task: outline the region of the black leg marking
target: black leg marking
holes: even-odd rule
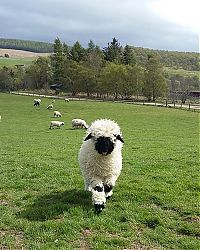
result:
[[[105,204],[94,204],[95,212],[98,214],[102,212],[105,207]]]
[[[96,187],[95,185],[94,190],[99,192],[103,192],[103,187],[97,186]]]
[[[105,184],[104,186],[104,190],[106,193],[110,192],[113,188],[113,186],[108,184]]]

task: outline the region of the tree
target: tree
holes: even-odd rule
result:
[[[77,62],[84,61],[85,59],[86,52],[85,50],[78,41],[73,45],[72,49],[71,47],[70,56],[71,54],[70,59],[71,59]]]
[[[116,97],[117,99],[119,94],[123,95],[123,91],[125,83],[126,83],[127,75],[126,67],[123,65],[116,64],[112,63],[109,63],[103,70],[101,74],[101,88],[103,92],[108,94],[114,95],[115,99]]]
[[[133,50],[130,46],[126,45],[123,52],[123,63],[126,65],[132,65],[132,66],[136,64],[136,59],[135,54]]]
[[[0,90],[4,91],[11,90],[13,85],[13,81],[12,77],[10,73],[10,69],[6,67],[2,67],[4,68],[0,69]]]
[[[150,102],[150,100],[151,100],[155,101],[157,97],[161,97],[166,95],[167,89],[167,84],[165,79],[164,74],[163,68],[160,62],[159,58],[157,54],[151,54],[148,56],[148,60],[146,64],[145,73],[145,79],[143,91],[144,96],[146,96]]]
[[[26,78],[27,80],[27,76],[31,81],[31,86],[28,86],[34,89],[43,89],[41,88],[47,89],[49,85],[52,81],[52,72],[50,62],[51,61],[47,58],[43,57],[39,57],[35,62],[33,62],[27,70],[26,73]]]
[[[114,37],[111,43],[108,43],[108,46],[103,49],[104,54],[105,58],[105,60],[115,63],[119,64],[120,62],[121,64],[122,58],[122,47],[116,38]]]
[[[59,38],[56,38],[54,42],[53,49],[54,47],[54,53],[51,59],[52,59],[53,73],[53,77],[54,83],[63,83],[65,80],[64,76],[65,70],[65,63],[67,59],[65,54],[67,49],[65,45],[64,49],[63,50],[63,46]]]

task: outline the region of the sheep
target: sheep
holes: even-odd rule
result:
[[[63,99],[66,101],[64,102],[69,102],[69,99],[67,98]]]
[[[54,111],[54,117],[61,117],[62,116],[60,112],[58,111]]]
[[[59,130],[61,126],[64,125],[64,122],[58,121],[51,121],[49,129],[53,128],[54,130],[54,127],[57,127],[57,130],[59,127]]]
[[[47,106],[47,110],[48,109],[52,110],[53,108],[53,104],[51,104]]]
[[[0,122],[1,120],[1,114],[0,116]]]
[[[72,122],[72,127],[75,128],[83,128],[88,129],[89,126],[87,124],[84,120],[80,119],[73,119]]]
[[[34,106],[40,106],[41,100],[42,99],[34,99]]]
[[[120,128],[116,122],[109,119],[98,119],[92,123],[87,131],[87,135],[84,140],[81,147],[78,155],[78,159],[81,171],[84,179],[85,185],[85,190],[92,192],[92,201],[96,213],[100,213],[105,207],[106,203],[106,199],[112,196],[113,190],[115,183],[119,176],[121,172],[122,166],[122,147],[124,142]]]

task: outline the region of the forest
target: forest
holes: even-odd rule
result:
[[[40,57],[28,67],[19,67],[13,68],[5,67],[0,70],[0,91],[21,90],[42,90],[46,92],[50,90],[53,84],[57,94],[63,92],[73,96],[80,95],[85,95],[88,97],[125,99],[145,97],[149,101],[154,101],[159,98],[168,96],[172,94],[177,93],[182,102],[185,102],[187,96],[190,91],[199,91],[199,79],[196,75],[187,77],[178,75],[170,75],[164,71],[164,67],[180,68],[190,70],[199,70],[198,53],[194,53],[172,52],[137,48],[127,45],[123,47],[115,37],[102,49],[91,40],[90,40],[86,49],[78,41],[71,47],[64,43],[58,38],[55,39],[53,45],[53,53],[48,58],[44,57]]]

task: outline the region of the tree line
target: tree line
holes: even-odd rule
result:
[[[164,50],[155,50],[146,48],[130,46],[130,47],[135,55],[137,63],[141,66],[145,65],[148,59],[148,55],[151,53],[157,53],[160,57],[161,62],[163,66],[177,69],[180,68],[191,71],[199,71],[200,69],[199,58],[199,53],[191,52],[166,51]],[[0,38],[0,48],[16,49],[20,50],[24,50],[33,52],[48,53],[52,53],[54,49],[53,48],[53,43],[49,43],[43,42],[33,41],[14,39],[8,39]]]
[[[53,51],[53,44],[51,43],[41,42],[37,41],[33,41],[16,39],[8,39],[0,38],[0,48],[7,49],[11,49],[22,50],[39,53],[52,53]]]
[[[49,57],[40,57],[26,68],[19,67],[15,69],[3,68],[0,72],[0,89],[5,90],[29,89],[48,90],[53,83],[62,86],[62,91],[74,96],[80,94],[102,98],[110,97],[115,98],[121,98],[125,99],[134,97],[138,99],[140,95],[150,100],[155,100],[159,97],[165,97],[173,84],[179,82],[179,89],[181,88],[183,79],[168,79],[164,71],[159,54],[153,51],[149,51],[146,61],[143,65],[138,63],[137,56],[132,48],[127,45],[124,48],[115,37],[102,49],[91,40],[88,44],[88,48],[83,48],[81,44],[77,41],[70,49],[67,44],[61,42],[59,38],[56,38],[53,45],[53,54]],[[190,82],[195,89],[198,79],[194,79]],[[191,87],[187,86],[184,90]]]

